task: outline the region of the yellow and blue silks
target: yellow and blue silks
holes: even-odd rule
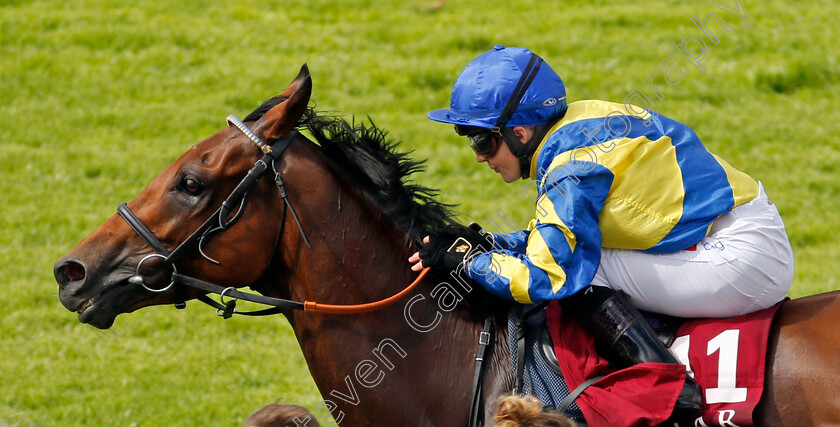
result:
[[[570,104],[565,116],[552,127],[532,158],[530,176],[538,182],[536,213],[527,230],[497,235],[495,249],[474,257],[466,267],[467,275],[498,296],[524,303],[564,298],[586,287],[592,280],[599,266],[602,247],[638,250],[650,253],[670,253],[689,248],[706,236],[714,220],[734,207],[754,199],[758,193],[758,182],[707,151],[697,136],[688,126],[660,115],[654,116],[647,112],[641,117],[626,112],[625,105],[601,101],[581,101]],[[637,107],[630,107],[635,111],[645,111]]]

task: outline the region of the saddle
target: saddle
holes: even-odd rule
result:
[[[686,319],[663,314],[641,311],[641,312],[653,329],[659,339],[666,347],[670,347],[674,341],[679,327]],[[554,346],[547,322],[543,323],[540,327],[538,338],[539,355],[549,368],[558,375],[562,375],[556,355],[554,351]],[[608,360],[610,359],[609,349],[599,349],[600,352],[605,353]]]
[[[544,307],[546,321],[539,325],[537,334],[529,334],[536,342],[528,345],[533,351],[528,362],[549,366],[551,375],[564,379],[563,396],[549,400],[553,405],[545,410],[564,410],[572,403],[579,416],[574,418],[594,426],[647,425],[646,419],[657,419],[649,414],[631,413],[655,398],[679,389],[687,371],[703,387],[703,418],[695,421],[695,425],[716,426],[728,425],[753,426],[752,413],[761,396],[764,384],[764,365],[770,326],[780,304],[764,310],[728,319],[683,319],[651,313],[644,314],[661,339],[685,366],[647,363],[616,371],[609,366],[610,355],[595,346],[595,341],[568,316],[564,316],[559,304],[551,303]],[[525,379],[525,392],[530,392],[528,383],[541,384],[550,383],[544,378]],[[658,405],[666,412],[671,410],[666,401]],[[532,375],[536,370],[528,368],[524,370]],[[565,398],[561,405],[555,404]]]

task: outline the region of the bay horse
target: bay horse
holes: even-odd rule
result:
[[[508,306],[474,287],[431,274],[418,282],[406,261],[427,233],[454,223],[447,206],[436,201],[434,191],[407,181],[420,167],[378,128],[351,125],[340,119],[321,117],[308,107],[312,84],[305,66],[283,93],[263,103],[242,122],[232,117],[229,126],[192,147],[160,174],[135,198],[54,264],[61,303],[84,323],[108,329],[118,315],[148,306],[206,299],[207,290],[183,285],[189,276],[195,282],[216,284],[223,299],[218,311],[229,316],[233,299],[243,296],[237,289],[247,286],[268,298],[296,301],[278,308],[291,324],[315,382],[324,399],[314,411],[321,421],[328,412],[343,426],[466,426],[470,412],[476,352],[488,319],[505,326]],[[840,369],[840,293],[833,292],[787,301],[780,309],[771,331],[765,394],[755,414],[758,426],[840,424],[840,405],[836,384]],[[514,389],[506,328],[493,328],[484,364],[481,414],[490,421],[497,396]],[[385,299],[389,302],[348,315],[296,309],[320,304],[359,305]],[[308,130],[317,144],[295,130]],[[405,295],[399,304],[393,304],[393,294]],[[267,172],[275,178],[257,179]]]

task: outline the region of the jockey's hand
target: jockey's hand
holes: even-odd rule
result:
[[[479,253],[492,249],[493,243],[492,235],[480,233],[481,227],[474,223],[467,227],[460,225],[453,225],[424,238],[420,250],[409,258],[409,262],[414,264],[411,269],[416,272],[426,267],[431,267],[447,273],[458,269],[460,265]]]

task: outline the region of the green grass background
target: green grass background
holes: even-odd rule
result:
[[[701,34],[688,18],[718,12],[732,27],[731,32],[717,31],[720,45],[708,45],[704,73],[691,71],[677,86],[659,85],[666,98],[654,101],[661,113],[690,124],[712,151],[763,182],[782,213],[797,256],[793,297],[835,289],[840,255],[836,234],[840,220],[837,176],[840,85],[837,42],[840,7],[836,1],[746,1],[749,27],[717,7],[718,2],[631,1],[314,1],[0,0],[0,425],[37,426],[235,426],[260,405],[277,400],[314,407],[320,398],[284,318],[218,320],[211,310],[192,303],[184,312],[160,306],[120,317],[113,329],[102,332],[81,324],[59,304],[51,264],[114,212],[118,202],[130,200],[163,168],[194,143],[221,128],[230,112],[243,117],[263,100],[281,91],[303,63],[308,63],[314,80],[313,99],[318,108],[361,119],[368,116],[422,158],[429,158],[428,171],[416,180],[441,189],[444,201],[459,204],[463,219],[487,222],[500,209],[522,227],[532,212],[517,192],[525,181],[507,186],[474,158],[448,126],[427,121],[425,112],[446,106],[454,78],[467,62],[497,43],[526,46],[540,54],[566,81],[569,99],[623,100],[688,34]]]

